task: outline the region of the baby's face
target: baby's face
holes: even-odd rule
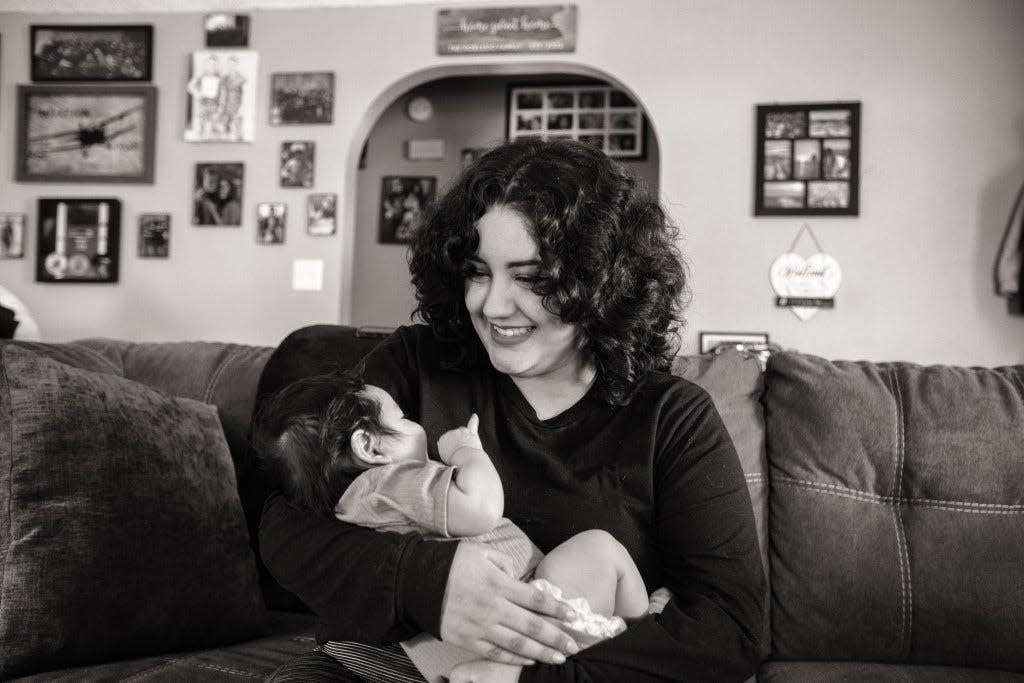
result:
[[[395,433],[381,437],[379,448],[394,463],[407,460],[424,461],[428,460],[426,434],[421,425],[405,418],[402,410],[387,391],[372,385],[366,385],[363,394],[375,400],[380,407],[380,421],[383,426]]]

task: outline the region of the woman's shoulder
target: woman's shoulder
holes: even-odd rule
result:
[[[632,400],[638,400],[650,404],[679,404],[690,405],[713,404],[710,395],[703,387],[668,370],[650,370],[640,383]]]

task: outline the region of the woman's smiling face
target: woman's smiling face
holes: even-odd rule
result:
[[[542,273],[539,248],[531,233],[527,220],[516,210],[504,205],[494,205],[476,223],[480,243],[475,254],[467,259],[465,279],[465,303],[474,327],[495,369],[514,378],[540,378],[572,380],[580,375],[584,366],[577,326],[566,323],[543,306],[542,298],[531,289]]]

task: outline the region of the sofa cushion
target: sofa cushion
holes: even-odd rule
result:
[[[972,668],[933,666],[908,664],[887,664],[871,662],[825,662],[817,661],[783,662],[774,661],[763,664],[757,678],[760,683],[979,683],[1024,683],[1024,674],[1001,671]]]
[[[799,354],[775,354],[769,362],[764,399],[771,490],[769,524],[774,653],[778,658],[874,660],[1024,670],[1024,542],[1024,367],[993,369],[918,366],[904,363],[833,362]]]
[[[235,484],[234,471],[215,408],[189,399],[172,398],[124,378],[77,369],[18,346],[6,345],[0,352],[0,678],[48,669],[219,644],[259,634],[264,613]]]

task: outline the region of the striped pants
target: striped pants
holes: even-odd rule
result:
[[[327,647],[340,646],[343,650],[329,654],[319,648],[303,655],[280,667],[267,679],[269,683],[422,683],[424,679],[409,660],[401,646],[396,644],[381,648],[350,643],[330,643]]]

